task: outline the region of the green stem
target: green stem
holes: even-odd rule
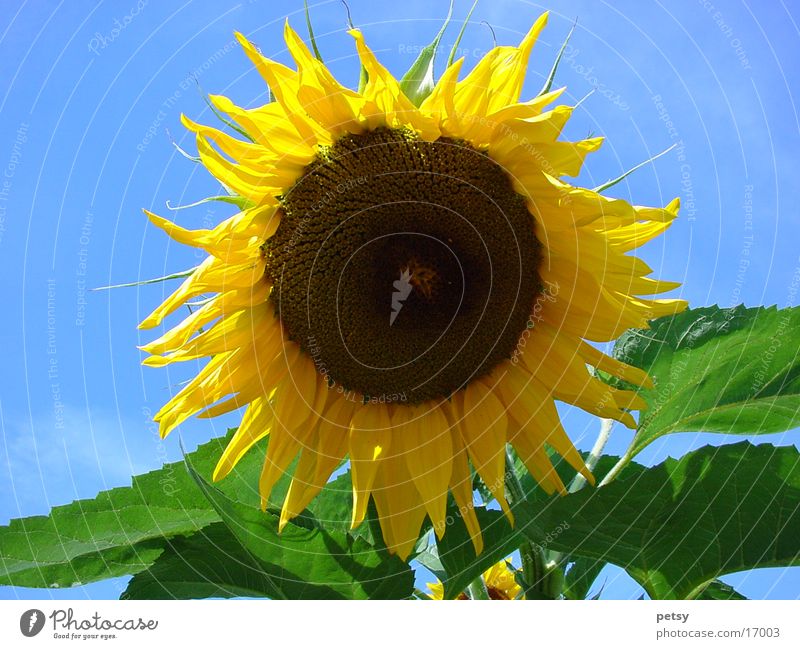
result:
[[[616,478],[617,476],[633,458],[632,448],[630,447],[620,459],[597,486],[602,487],[608,484]]]
[[[480,574],[476,579],[471,582],[467,589],[470,599],[475,600],[489,600],[490,598],[485,584]]]
[[[601,426],[597,439],[590,452],[585,463],[589,471],[593,471],[597,464],[610,437],[610,435],[615,421],[605,418],[601,420]],[[584,487],[587,481],[582,474],[576,474],[568,488],[569,493],[574,493]]]

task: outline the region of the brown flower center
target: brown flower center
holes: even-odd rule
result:
[[[448,396],[510,356],[526,324],[541,283],[538,273],[542,249],[534,234],[534,222],[523,198],[514,192],[507,174],[489,157],[464,142],[448,138],[426,143],[407,130],[382,128],[359,135],[346,135],[322,152],[282,199],[281,223],[275,235],[263,245],[267,277],[274,284],[271,298],[289,337],[309,353],[329,381],[372,398],[413,403]]]

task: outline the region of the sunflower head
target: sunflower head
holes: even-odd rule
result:
[[[440,537],[445,531],[447,494],[454,496],[478,553],[483,544],[473,505],[472,474],[474,469],[513,522],[504,487],[506,448],[510,445],[545,492],[564,493],[564,486],[550,459],[555,452],[591,481],[592,477],[560,424],[555,399],[576,405],[591,413],[636,425],[629,411],[644,405],[633,391],[615,389],[597,379],[590,366],[637,386],[648,386],[648,376],[599,352],[590,342],[609,342],[629,327],[646,327],[649,319],[683,310],[682,300],[648,298],[678,285],[647,278],[652,269],[628,252],[663,232],[677,214],[677,199],[664,208],[637,207],[567,183],[563,178],[577,175],[586,155],[601,145],[600,137],[573,142],[558,139],[573,109],[555,103],[562,90],[520,99],[529,54],[548,16],[537,20],[517,47],[495,47],[464,77],[462,58],[448,67],[429,93],[413,102],[368,48],[359,30],[350,31],[368,80],[360,92],[341,86],[286,23],[285,36],[296,70],[266,58],[241,34],[239,41],[276,100],[249,110],[222,96],[210,97],[215,108],[229,117],[246,139],[183,119],[196,138],[201,163],[243,205],[241,210],[212,229],[188,230],[148,212],[149,219],[177,241],[205,250],[207,258],[141,325],[154,328],[181,304],[205,294],[203,305],[144,348],[152,366],[210,357],[205,367],[155,415],[164,436],[194,413],[208,418],[245,407],[242,422],[219,461],[213,477],[221,480],[259,439],[270,438],[259,485],[264,507],[278,478],[297,460],[281,513],[281,527],[309,504],[338,466],[349,461],[353,488],[352,526],[360,525],[373,498],[389,550],[407,559],[427,517]]]

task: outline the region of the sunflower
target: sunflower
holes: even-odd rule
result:
[[[498,562],[485,571],[481,576],[490,600],[507,600],[526,599],[521,595],[522,587],[517,583],[516,576],[517,571],[510,565],[510,558]],[[426,584],[431,594],[429,599],[444,600],[444,585],[440,582]],[[467,593],[462,593],[456,598],[460,600],[470,599]]]
[[[592,483],[591,475],[561,425],[555,399],[634,427],[631,411],[645,406],[633,390],[615,389],[597,379],[595,368],[635,386],[649,386],[647,374],[601,353],[589,341],[611,341],[629,327],[646,327],[649,319],[683,310],[683,300],[645,298],[679,286],[648,278],[651,268],[628,252],[664,232],[678,212],[677,198],[665,208],[638,207],[565,182],[562,177],[577,175],[587,154],[601,146],[601,137],[572,142],[558,140],[573,108],[553,103],[564,89],[520,101],[528,57],[548,17],[544,14],[516,47],[496,46],[462,79],[463,58],[449,65],[427,95],[413,102],[365,43],[360,30],[350,30],[367,80],[359,92],[341,86],[286,22],[285,38],[297,70],[266,58],[242,34],[237,38],[276,100],[249,110],[220,95],[209,100],[246,139],[182,118],[195,135],[200,159],[208,171],[242,202],[242,210],[211,229],[188,230],[148,212],[149,219],[176,241],[204,250],[208,256],[140,326],[153,328],[183,303],[205,295],[202,306],[143,349],[151,355],[143,362],[152,366],[210,357],[206,365],[155,415],[164,436],[190,416],[213,417],[246,406],[241,422],[212,475],[221,481],[259,439],[270,437],[258,488],[265,507],[275,482],[293,466],[292,481],[281,510],[280,529],[310,503],[341,463],[349,461],[353,489],[352,526],[362,523],[372,497],[388,549],[406,560],[427,516],[440,537],[445,531],[448,493],[452,494],[478,553],[482,550],[481,530],[473,507],[473,468],[514,523],[504,489],[506,446],[511,445],[544,492],[566,491],[550,460],[553,451]]]

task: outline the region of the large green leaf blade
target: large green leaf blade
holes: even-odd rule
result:
[[[136,573],[145,568],[162,552],[165,540],[177,535],[193,533],[219,518],[180,463],[172,463],[152,472],[133,478],[132,486],[116,488],[101,493],[96,497],[53,508],[48,515],[12,520],[8,526],[0,527],[0,583],[14,586],[35,587],[68,587],[101,579]],[[199,462],[218,445],[212,442],[197,450]]]
[[[770,307],[747,308],[740,306],[729,309],[706,307],[689,310],[681,314],[653,320],[649,330],[632,330],[624,334],[615,345],[614,355],[622,361],[646,370],[654,380],[655,389],[640,392],[650,407],[642,412],[630,455],[634,455],[660,436],[675,432],[708,432],[742,434],[758,434],[782,432],[800,425],[800,340],[796,332],[800,331],[800,307],[781,309]]]
[[[456,505],[451,501],[448,507],[448,527],[446,533],[438,542],[438,556],[445,573],[443,581],[445,599],[453,599],[463,592],[472,581],[497,562],[507,557],[518,548],[523,538],[519,531],[513,530],[502,512],[497,510],[489,510],[481,506],[476,506],[475,511],[482,530],[484,549],[482,553],[476,556],[473,545],[463,520]]]
[[[214,523],[188,537],[179,537],[172,541],[164,551],[148,569],[134,575],[120,599],[182,599],[246,597],[261,597],[275,589],[269,576],[260,570],[253,558],[245,551],[224,523]]]
[[[443,582],[445,598],[456,598],[476,578],[494,564],[506,558],[518,548],[523,540],[519,530],[511,527],[506,517],[501,511],[475,506],[476,514],[481,525],[484,543],[484,551],[476,557],[469,534],[458,509],[451,500],[448,506],[448,526],[446,534],[437,544],[440,562],[444,571]],[[529,507],[536,509],[548,507],[551,501],[532,476],[528,473],[520,459],[515,456],[513,469],[518,476]],[[536,537],[535,543],[544,549],[550,548],[551,539],[560,533],[561,528],[566,521],[562,519],[551,526],[549,522],[544,522],[545,527],[537,527],[535,534],[531,528],[539,524],[527,519],[529,533]],[[556,470],[566,484],[574,476],[574,470],[559,456],[552,455],[551,459]],[[611,456],[602,456],[593,472],[599,481],[620,459]],[[637,473],[645,468],[632,461],[625,470],[629,474]],[[481,493],[486,488],[477,478],[473,487]],[[484,498],[487,502],[492,496],[486,489]],[[573,572],[571,578],[577,577],[578,572]],[[599,563],[592,560],[591,564]]]
[[[46,515],[12,520],[8,526],[0,526],[0,584],[24,587],[69,587],[104,579],[137,573],[151,565],[175,536],[191,534],[221,519],[187,471],[185,461],[166,464],[160,469],[133,478],[131,486],[115,488],[98,494],[95,498],[55,507]],[[257,481],[264,450],[262,442],[241,461],[220,487],[227,493],[233,494],[237,500],[255,507],[259,504]],[[201,474],[210,476],[221,453],[235,430],[230,430],[228,434],[205,443],[188,456]],[[289,478],[283,478],[276,486],[273,496],[276,502],[286,493]]]
[[[236,501],[205,481],[190,465],[190,471],[203,492],[241,544],[257,561],[262,571],[269,576],[272,587],[267,595],[277,599],[404,599],[413,594],[413,574],[408,565],[396,557],[375,548],[364,539],[333,529],[328,531],[305,515],[288,525],[278,534],[278,516],[270,511],[263,512],[256,508]],[[328,514],[318,509],[318,515],[325,518]]]
[[[746,600],[747,598],[738,592],[732,587],[725,583],[719,580],[714,580],[710,582],[697,593],[696,599],[707,600]]]
[[[592,586],[607,563],[586,557],[576,557],[565,573],[563,591],[565,599],[578,600],[585,600],[588,596]]]
[[[569,554],[607,562],[625,568],[654,599],[680,599],[698,596],[712,580],[729,573],[764,567],[800,566],[800,454],[796,448],[741,443],[719,447],[704,447],[677,460],[671,459],[643,471],[622,472],[616,480],[601,488],[583,490],[547,502],[518,504],[514,509],[519,529],[535,542],[542,542],[542,531],[562,525],[562,532],[551,539],[550,548]]]

